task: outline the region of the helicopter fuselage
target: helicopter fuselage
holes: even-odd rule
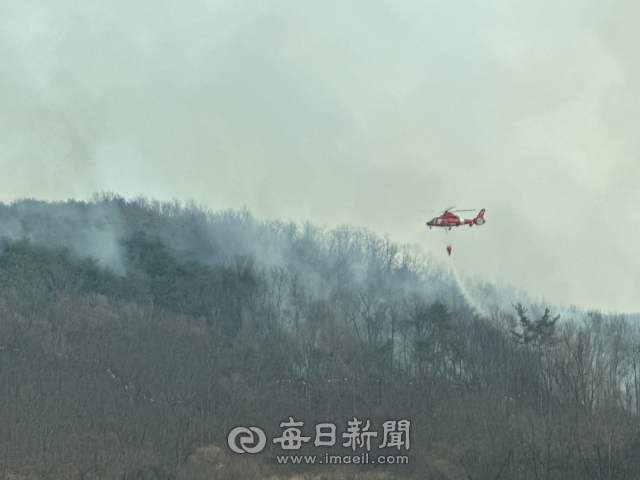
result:
[[[449,228],[463,225],[467,225],[471,226],[476,225],[482,225],[485,221],[483,216],[486,209],[482,209],[478,215],[478,216],[472,219],[462,219],[451,212],[445,211],[440,217],[435,217],[426,223],[427,226],[432,227],[445,227]]]

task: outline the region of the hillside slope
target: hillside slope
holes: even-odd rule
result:
[[[28,200],[0,206],[0,470],[2,474],[54,478],[264,478],[269,475],[286,476],[305,466],[278,466],[276,456],[284,452],[270,440],[283,434],[279,424],[291,417],[304,422],[303,433],[312,437],[316,423],[336,423],[339,437],[334,447],[316,447],[309,441],[299,452],[310,455],[349,455],[340,436],[354,416],[379,433],[370,451],[407,454],[410,464],[380,470],[326,466],[331,475],[367,472],[371,477],[422,478],[531,478],[531,471],[544,478],[600,478],[606,470],[612,479],[639,476],[638,441],[640,334],[626,318],[592,314],[559,323],[552,314],[520,307],[483,316],[470,308],[447,272],[415,251],[369,232],[342,227],[328,232],[308,224],[258,222],[247,211],[212,214],[192,206],[104,195],[93,202],[50,203]],[[270,439],[264,452],[253,456],[233,454],[226,446],[228,432],[236,426],[260,426]],[[381,451],[383,422],[404,419],[411,421],[410,449]]]

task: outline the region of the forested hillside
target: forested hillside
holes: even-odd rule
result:
[[[89,202],[50,203],[26,200],[0,206],[0,472],[1,478],[144,479],[287,478],[298,472],[320,478],[508,479],[640,479],[640,331],[635,321],[594,312],[569,318],[513,298],[514,306],[478,312],[468,305],[447,270],[418,251],[367,231],[343,227],[330,231],[313,225],[257,221],[246,210],[211,213],[196,206],[102,195]],[[412,424],[407,466],[282,466],[275,459],[283,451],[270,440],[282,434],[280,423],[291,417],[304,422],[303,433],[313,436],[313,424],[332,422],[341,434],[354,416],[378,430],[384,421],[407,419]],[[265,450],[257,455],[237,455],[227,447],[227,433],[236,426],[260,426],[270,439]],[[341,440],[328,450],[306,443],[300,451],[306,454],[345,453]],[[496,296],[496,289],[485,282],[474,289]]]

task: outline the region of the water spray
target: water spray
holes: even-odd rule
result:
[[[471,306],[479,313],[485,316],[489,316],[489,312],[481,305],[476,301],[468,291],[466,287],[459,277],[451,256],[449,256],[449,261],[450,267],[460,291],[467,302]]]
[[[451,242],[449,236],[449,229],[445,230],[447,243],[447,247],[446,248],[449,255],[449,262],[451,271],[455,279],[459,289],[465,299],[470,306],[483,315],[488,315],[484,307],[477,302],[470,293],[460,278],[454,264],[453,259],[451,255],[452,247]]]

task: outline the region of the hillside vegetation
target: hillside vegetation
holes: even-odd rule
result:
[[[48,203],[25,199],[0,208],[0,478],[96,479],[253,479],[308,474],[310,478],[518,479],[640,479],[640,333],[637,325],[624,317],[594,313],[561,319],[548,310],[521,304],[483,316],[469,307],[446,270],[414,249],[366,231],[343,227],[328,232],[313,225],[257,221],[246,211],[209,212],[197,207],[101,194],[91,202]],[[288,454],[270,440],[283,434],[279,424],[291,417],[304,423],[303,434],[313,437],[315,423],[336,423],[339,439],[335,447],[314,447],[312,439],[297,452],[307,455],[350,454],[340,435],[355,416],[379,432],[384,421],[405,419],[411,421],[411,448],[385,452],[407,454],[409,464],[384,467],[278,465],[276,455]],[[270,439],[263,453],[238,456],[227,447],[227,433],[236,426],[260,426]],[[372,453],[379,451],[380,433],[373,443]]]

